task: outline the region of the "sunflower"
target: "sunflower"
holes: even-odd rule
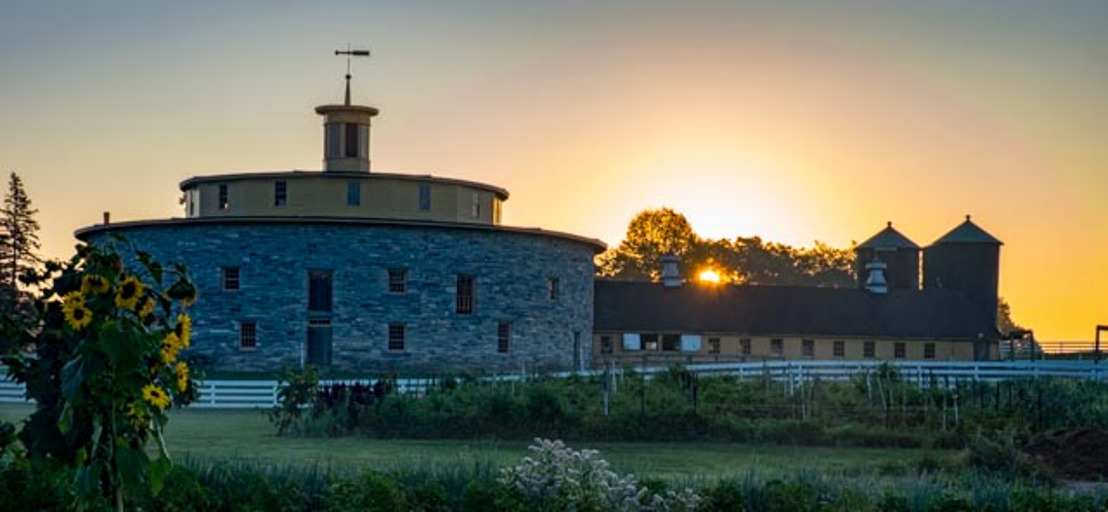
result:
[[[161,353],[162,362],[167,365],[172,364],[176,359],[181,347],[181,342],[176,333],[171,332],[166,337],[162,344]]]
[[[188,314],[183,313],[178,315],[177,324],[175,331],[180,341],[180,348],[187,348],[190,346],[191,326],[191,319]]]
[[[124,413],[132,428],[141,434],[145,432],[149,425],[146,410],[137,402],[131,402],[126,407]]]
[[[148,384],[142,388],[143,397],[146,402],[156,407],[160,410],[163,410],[170,405],[170,397],[164,390],[159,387],[152,384]]]
[[[174,371],[178,392],[184,393],[187,389],[189,381],[189,369],[185,362],[178,362],[175,367]]]
[[[121,282],[115,301],[116,305],[121,308],[134,310],[137,305],[140,297],[143,291],[143,284],[136,276],[129,276]]]
[[[108,280],[102,276],[94,274],[87,274],[82,279],[81,292],[85,293],[102,294],[107,292],[110,287]]]
[[[141,306],[139,307],[138,314],[140,320],[147,324],[147,319],[152,320],[152,315],[154,311],[155,303],[154,299],[149,295],[145,295],[142,300]]]
[[[92,320],[92,312],[86,307],[84,295],[79,292],[71,292],[64,297],[62,305],[64,316],[67,323],[73,330],[78,331],[82,330],[90,324]]]

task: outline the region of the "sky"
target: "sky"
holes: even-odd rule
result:
[[[975,222],[1002,241],[1000,293],[1011,304],[1015,322],[1034,329],[1039,340],[1092,340],[1096,324],[1108,324],[1108,72],[1108,1],[978,1],[874,2],[842,1],[711,2],[482,0],[470,2],[107,1],[95,2],[5,2],[0,5],[0,173],[18,172],[37,210],[44,256],[66,259],[74,248],[73,230],[99,222],[105,210],[117,221],[183,216],[178,182],[195,175],[321,168],[323,131],[313,106],[340,101],[346,62],[332,52],[345,47],[369,48],[373,56],[353,62],[353,101],[378,107],[370,149],[375,171],[445,176],[494,184],[510,190],[503,223],[570,232],[618,245],[631,218],[642,210],[666,206],[685,214],[699,235],[710,238],[752,236],[807,247],[817,240],[844,249],[875,234],[888,222],[921,246],[929,245],[971,214]]]

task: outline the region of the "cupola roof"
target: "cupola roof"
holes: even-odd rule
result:
[[[919,246],[913,242],[893,227],[890,221],[885,228],[861,244],[856,247],[859,249],[863,248],[882,249],[900,249],[904,248],[911,249],[919,249]]]
[[[965,221],[937,240],[931,245],[950,244],[988,244],[1003,245],[1001,241],[988,233],[971,221],[970,215],[966,215]]]

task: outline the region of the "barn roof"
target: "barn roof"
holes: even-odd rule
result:
[[[668,289],[656,283],[598,280],[595,284],[595,313],[594,326],[597,331],[640,332],[727,333],[754,335],[843,336],[945,339],[996,339],[998,333],[989,316],[960,292],[953,290],[893,290],[883,296],[861,289],[767,286],[704,286],[693,284]]]

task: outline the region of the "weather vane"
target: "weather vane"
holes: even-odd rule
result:
[[[345,99],[345,104],[350,106],[350,91],[351,69],[351,57],[370,57],[370,50],[355,50],[351,49],[349,43],[347,50],[335,50],[335,56],[346,55],[347,71],[345,77],[346,82]]]

